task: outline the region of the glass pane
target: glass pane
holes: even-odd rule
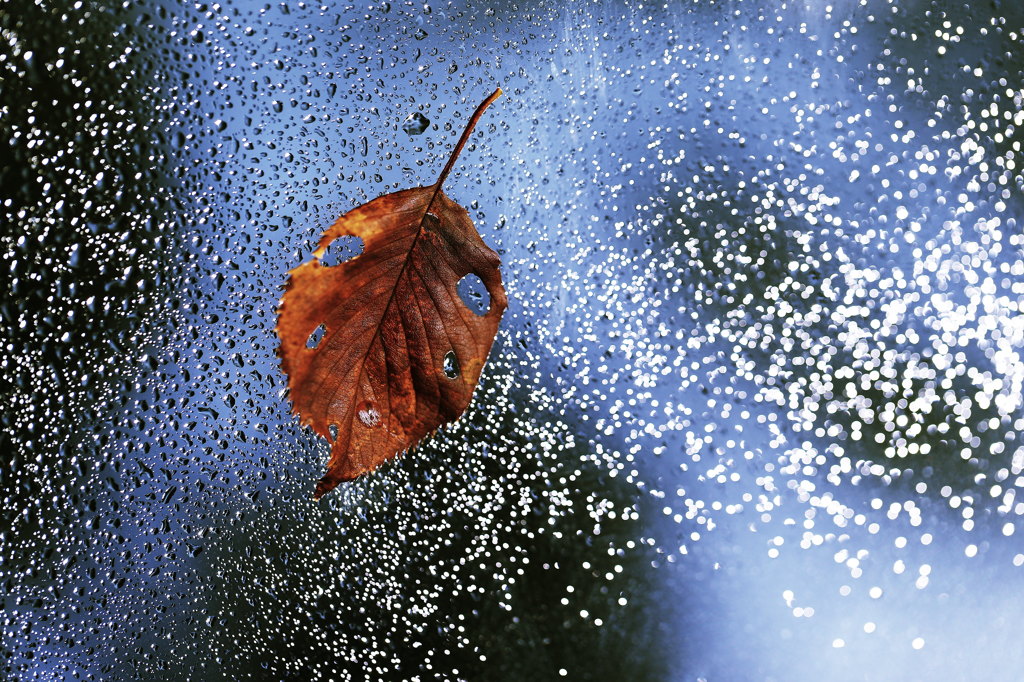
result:
[[[11,679],[428,679],[713,680],[1010,679],[1022,676],[1020,520],[1024,429],[1022,165],[1024,11],[1019,4],[900,0],[541,3],[115,3],[13,1],[0,14],[2,319],[3,519],[0,537],[3,677]],[[500,255],[510,304],[473,401],[461,420],[397,459],[313,502],[330,447],[293,416],[277,354],[276,311],[289,270],[310,258],[320,234],[340,215],[384,193],[433,183],[475,106],[499,84],[506,93],[486,113],[444,187]]]

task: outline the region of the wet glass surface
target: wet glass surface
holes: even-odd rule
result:
[[[1019,631],[1024,548],[1016,531],[1024,483],[1022,162],[1024,9],[1017,3],[863,0],[779,2],[565,3],[36,3],[17,0],[0,8],[0,261],[6,292],[0,303],[3,435],[0,626],[5,679],[548,679],[717,680],[1014,679],[1024,675]],[[462,420],[411,452],[314,503],[311,494],[331,448],[292,416],[276,354],[275,311],[288,270],[308,258],[320,233],[342,213],[388,191],[432,183],[473,109],[498,84],[506,93],[488,110],[445,187],[501,256],[510,304],[473,402]]]

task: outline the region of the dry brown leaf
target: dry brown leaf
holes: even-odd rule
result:
[[[443,424],[457,419],[468,406],[508,302],[500,276],[498,255],[484,244],[465,209],[445,195],[441,187],[483,111],[501,94],[500,87],[477,108],[435,184],[384,195],[341,216],[322,236],[312,259],[292,269],[278,312],[279,351],[295,413],[318,434],[333,442],[326,474],[315,487],[317,499],[343,481],[351,480],[411,447]],[[490,297],[490,309],[482,316],[471,311],[461,300],[456,287],[462,277],[472,272],[482,280]],[[331,242],[348,234],[363,239],[363,253],[339,265],[328,267],[320,263]],[[320,336],[314,348],[307,341]]]

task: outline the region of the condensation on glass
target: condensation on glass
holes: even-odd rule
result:
[[[1024,300],[1022,9],[1010,2],[969,5],[922,0],[539,3],[35,3],[19,0],[0,13],[2,334],[3,522],[0,532],[0,652],[4,679],[687,679],[1011,679],[1023,676],[1020,521],[1024,463]],[[297,423],[275,353],[274,316],[288,269],[309,258],[319,234],[341,214],[381,194],[432,182],[476,103],[499,84],[505,92],[474,135],[446,188],[500,253],[510,305],[474,401],[460,423],[317,504],[310,498],[331,446]],[[331,266],[359,252],[352,243],[331,256]]]

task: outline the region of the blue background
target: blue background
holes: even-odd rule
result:
[[[1023,316],[1021,8],[1011,3],[850,1],[733,2],[252,4],[12,5],[0,15],[3,161],[3,408],[5,451],[0,577],[5,676],[14,679],[526,679],[745,680],[1020,679],[1021,567],[1016,489],[1024,483]],[[506,93],[486,114],[445,187],[501,256],[510,305],[474,401],[461,421],[410,453],[315,503],[310,497],[329,450],[292,417],[275,355],[275,310],[288,269],[307,259],[319,234],[341,213],[389,191],[433,182],[472,110],[498,84]],[[416,111],[431,120],[422,136],[407,135],[401,124]]]

